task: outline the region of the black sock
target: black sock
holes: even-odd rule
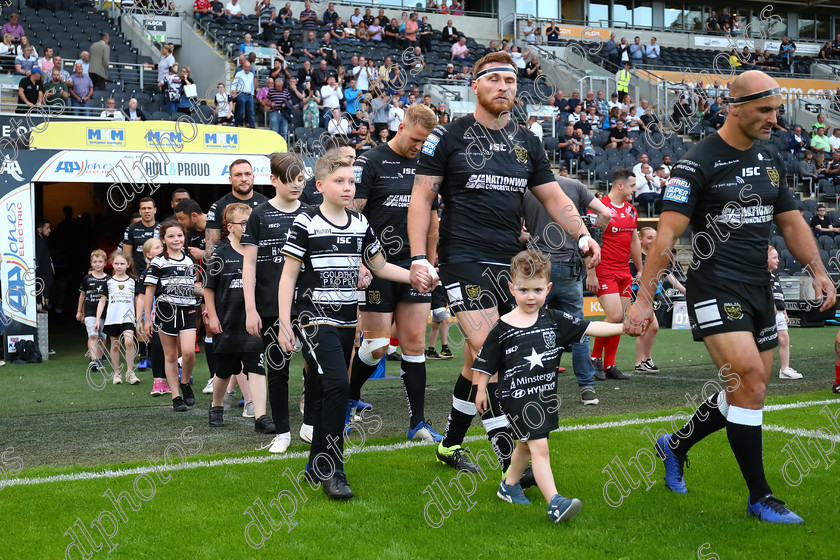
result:
[[[139,358],[145,360],[149,359],[149,346],[148,342],[139,341]]]
[[[214,376],[216,369],[216,359],[213,347],[213,343],[211,339],[208,343],[205,339],[205,356],[208,367],[210,374],[210,379]]]
[[[727,426],[726,419],[720,410],[720,404],[726,407],[726,403],[719,403],[719,400],[726,398],[720,393],[715,393],[706,400],[702,402],[688,422],[670,438],[669,447],[678,454],[686,454],[692,446],[711,434]]]
[[[361,388],[374,372],[378,366],[378,363],[372,366],[362,361],[357,350],[353,360],[350,382],[349,398],[353,400],[359,400]]]
[[[462,444],[467,431],[475,414],[474,410],[470,415],[456,408],[456,401],[461,408],[467,408],[470,402],[474,408],[474,396],[470,399],[472,392],[472,382],[461,375],[459,375],[453,391],[453,406],[450,412],[445,430],[445,434],[442,443],[443,447],[449,447]]]
[[[401,362],[401,378],[406,395],[410,419],[409,424],[411,428],[415,427],[421,422],[425,420],[424,407],[426,379],[426,372],[424,356],[407,356],[403,353],[403,358]],[[412,359],[423,361],[408,361]]]
[[[487,387],[488,399],[488,409],[482,416],[482,421],[487,431],[488,438],[498,459],[502,472],[505,473],[510,465],[511,458],[515,444],[512,436],[512,432],[501,408],[498,396],[498,383],[489,383]]]
[[[728,440],[749,490],[750,498],[750,503],[754,503],[772,492],[766,479],[763,466],[761,425],[746,425],[730,421],[726,425]],[[730,407],[730,413],[734,407]]]

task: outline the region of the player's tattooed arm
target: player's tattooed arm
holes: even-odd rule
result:
[[[358,198],[351,201],[349,208],[351,210],[359,213],[363,213],[367,203],[367,199]]]
[[[206,247],[204,255],[204,260],[209,260],[213,252],[214,247],[219,242],[221,237],[221,233],[219,229],[215,229],[208,227],[205,230],[205,245]]]

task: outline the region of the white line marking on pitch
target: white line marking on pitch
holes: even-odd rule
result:
[[[110,470],[95,472],[87,472],[30,478],[26,477],[7,480],[4,486],[22,486],[37,485],[58,482],[70,482],[121,477],[154,472],[150,467],[136,467],[128,469]],[[279,455],[266,455],[219,459],[210,461],[203,460],[172,465],[160,465],[157,470],[168,472],[190,469],[246,464],[258,464],[289,459],[304,459],[308,457],[309,452],[296,452]],[[652,424],[670,421],[673,415],[650,418],[638,418],[590,424],[579,424],[559,427],[556,431],[567,432],[604,429],[644,424]],[[388,452],[420,446],[431,446],[424,442],[402,442],[394,444],[370,446],[354,451],[353,454],[359,453]],[[826,399],[817,401],[808,401],[765,406],[765,411],[776,411],[839,403],[839,399]],[[840,437],[821,434],[815,431],[799,430],[773,425],[766,425],[762,427],[767,430],[836,441],[840,442]],[[465,437],[464,443],[485,439],[485,434]]]

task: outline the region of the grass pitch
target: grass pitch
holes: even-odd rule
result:
[[[356,451],[347,455],[346,471],[357,498],[347,503],[335,503],[297,478],[309,447],[297,442],[282,458],[255,449],[271,438],[253,432],[252,424],[236,407],[225,415],[226,428],[211,430],[206,424],[210,396],[198,393],[208,376],[203,354],[199,354],[195,376],[198,404],[185,414],[173,414],[168,398],[151,398],[151,372],[140,375],[144,383],[92,389],[85,381],[84,334],[52,335],[57,354],[47,364],[0,367],[5,406],[0,412],[0,512],[6,528],[0,558],[171,558],[187,554],[196,558],[471,558],[567,556],[578,558],[837,558],[837,453],[833,448],[840,440],[840,402],[832,396],[834,328],[792,330],[792,365],[806,376],[798,381],[771,380],[764,432],[765,469],[773,490],[807,521],[803,527],[782,527],[758,523],[746,516],[746,489],[723,431],[694,447],[686,477],[690,492],[682,497],[664,489],[662,464],[652,459],[649,434],[670,429],[672,414],[692,412],[706,382],[716,380],[716,371],[702,344],[693,343],[687,331],[661,330],[653,353],[662,374],[596,384],[601,405],[582,407],[567,355],[562,362],[570,370],[559,379],[561,428],[551,436],[552,464],[560,493],[582,499],[583,511],[569,523],[554,525],[545,516],[546,505],[537,489],[526,490],[531,506],[512,506],[494,497],[501,473],[485,459],[493,454],[476,421],[468,445],[485,467],[485,477],[456,476],[454,471],[434,461],[432,446],[404,444],[408,415],[399,379],[371,380],[362,395],[375,409],[352,439]],[[451,401],[451,388],[462,361],[458,351],[454,360],[428,362],[427,417],[442,432]],[[634,341],[627,337],[620,342],[618,366],[632,372]],[[300,359],[292,364],[291,395],[300,394]],[[295,436],[302,420],[293,397],[292,429]],[[397,375],[397,363],[388,363],[388,375]]]

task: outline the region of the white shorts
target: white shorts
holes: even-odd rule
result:
[[[781,311],[777,311],[775,317],[777,331],[788,330],[788,321],[785,315],[785,312]]]
[[[90,337],[97,336],[102,339],[107,338],[103,331],[104,323],[104,317],[100,321],[100,325],[98,333],[94,330],[94,326],[96,321],[96,317],[85,317],[84,321],[87,332],[87,336]]]

